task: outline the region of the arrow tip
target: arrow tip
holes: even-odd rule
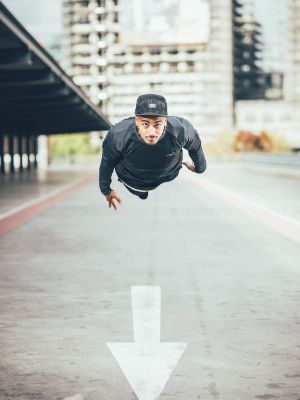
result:
[[[168,380],[186,347],[188,343],[107,343],[108,346],[115,358],[118,362],[121,369],[139,400],[153,400],[157,399],[164,388]]]

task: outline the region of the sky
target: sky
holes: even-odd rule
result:
[[[11,11],[38,41],[47,47],[52,44],[56,37],[62,33],[62,0],[3,0],[4,5]],[[264,30],[264,39],[269,46],[268,55],[270,59],[274,59],[277,63],[283,59],[282,54],[284,47],[284,43],[282,43],[282,38],[285,33],[285,0],[254,0],[254,10],[256,19],[263,24]]]
[[[25,27],[35,38],[39,42],[47,46],[52,43],[55,39],[62,31],[62,0],[2,0],[3,3],[9,10]]]

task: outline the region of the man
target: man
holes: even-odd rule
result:
[[[183,118],[174,116],[168,116],[167,109],[167,103],[164,97],[156,94],[146,94],[138,97],[135,110],[135,116],[125,119],[111,127],[103,143],[103,149],[102,158],[99,170],[99,184],[101,192],[105,195],[110,207],[117,209],[117,202],[121,205],[122,201],[116,192],[110,187],[112,174],[115,169],[119,181],[123,183],[128,191],[142,199],[146,199],[149,191],[158,187],[161,183],[171,181],[177,177],[183,164],[192,172],[203,173],[206,168],[206,162],[199,135],[190,122]],[[193,162],[182,162],[183,153],[182,148],[186,148]]]

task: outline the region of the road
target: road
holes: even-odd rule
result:
[[[47,400],[71,398],[89,400],[132,400],[136,398],[118,363],[107,346],[107,342],[134,342],[130,290],[133,285],[156,285],[161,287],[161,342],[183,342],[188,344],[159,399],[232,400],[265,399],[300,400],[300,248],[298,240],[280,233],[264,222],[197,183],[197,179],[223,186],[299,223],[299,180],[273,176],[255,176],[251,172],[225,166],[211,168],[206,175],[190,177],[185,174],[151,193],[146,201],[134,197],[118,184],[114,185],[124,202],[117,212],[108,208],[104,198],[99,194],[97,179],[0,238],[1,263],[0,274],[1,341],[0,360],[0,399]]]

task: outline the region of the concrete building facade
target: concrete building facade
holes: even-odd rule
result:
[[[293,147],[300,141],[300,121],[295,111],[300,100],[300,0],[287,0],[289,34],[287,39],[288,47],[284,83],[283,97],[279,95],[282,78],[280,71],[275,75],[270,75],[272,88],[266,92],[266,100],[254,99],[236,101],[234,94],[234,69],[235,43],[233,39],[235,30],[236,6],[244,6],[247,12],[251,10],[252,0],[210,0],[210,32],[208,41],[201,43],[136,44],[126,45],[120,39],[122,32],[120,21],[124,1],[120,0],[64,0],[64,66],[77,84],[82,87],[95,104],[100,105],[113,123],[132,114],[137,96],[143,93],[154,92],[164,95],[168,101],[170,114],[184,116],[192,122],[205,140],[210,140],[215,135],[222,132],[232,133],[239,129],[248,129],[252,122],[257,130],[266,129],[266,124],[273,132],[285,134]],[[135,7],[136,12],[142,11]]]
[[[285,84],[285,98],[289,101],[296,102],[300,102],[300,0],[286,0],[287,4],[288,26],[288,55],[286,75]]]
[[[108,113],[113,122],[132,115],[136,98],[140,94],[150,92],[162,94],[167,98],[170,114],[186,117],[195,125],[202,137],[209,138],[215,134],[226,131],[232,131],[233,125],[232,70],[232,54],[231,1],[211,0],[210,5],[210,35],[207,43],[182,44],[155,45],[125,46],[121,44],[108,50],[108,82],[109,104]]]
[[[137,96],[143,93],[150,92],[160,93],[166,97],[168,101],[170,114],[183,116],[191,120],[201,134],[207,138],[220,132],[231,132],[233,128],[232,65],[232,27],[231,0],[210,0],[210,34],[208,43],[180,44],[176,43],[133,46],[123,45],[120,40],[120,16],[121,8],[118,0],[64,0],[65,60],[64,66],[77,84],[82,87],[95,103],[99,104],[108,114],[111,121],[115,122],[132,114]]]
[[[285,66],[283,72],[283,99],[276,101],[240,101],[236,103],[236,129],[246,129],[258,132],[262,130],[265,130],[278,135],[283,135],[293,149],[300,149],[300,47],[300,0],[286,0],[287,24],[287,36],[285,40],[287,48],[283,55],[283,65]]]
[[[106,113],[108,100],[106,71],[107,67],[107,48],[114,45],[118,40],[119,28],[116,18],[118,14],[118,0],[63,0],[63,17],[64,27],[63,56],[62,65],[73,79],[75,83],[81,87],[94,103],[100,106]]]

